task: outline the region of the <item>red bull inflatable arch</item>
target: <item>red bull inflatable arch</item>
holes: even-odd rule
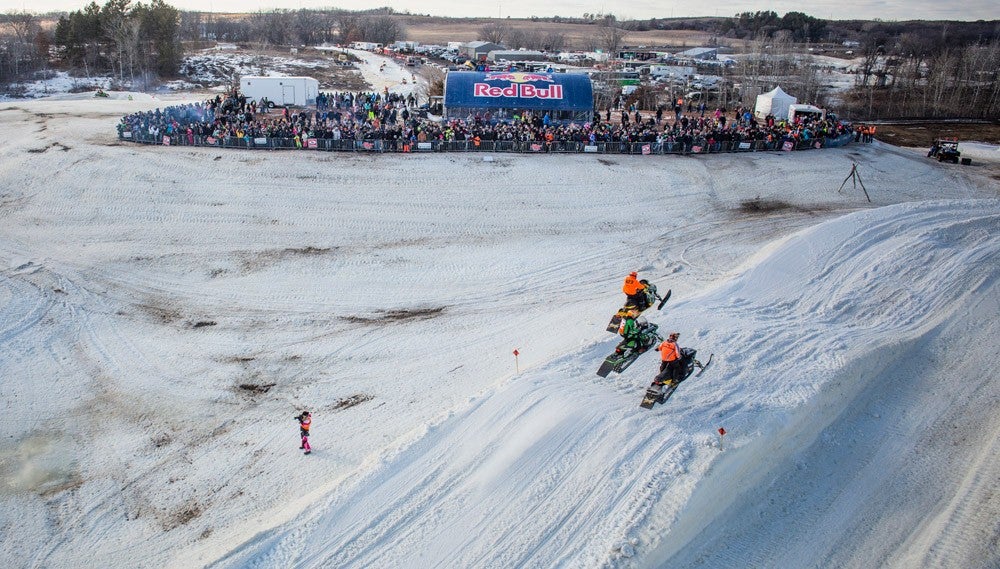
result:
[[[549,115],[551,121],[561,123],[590,121],[593,116],[593,91],[590,78],[583,74],[520,72],[449,72],[446,77],[444,95],[444,115],[446,119],[467,119],[471,116],[492,122],[507,122],[527,112],[535,116]]]

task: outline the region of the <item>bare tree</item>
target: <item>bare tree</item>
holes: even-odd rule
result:
[[[119,81],[123,81],[125,74],[125,62],[129,59],[128,52],[137,48],[137,45],[130,45],[130,39],[136,40],[135,35],[139,30],[131,25],[133,18],[129,8],[130,0],[108,0],[100,11],[101,28],[105,37],[112,45],[112,49],[108,50],[108,58],[113,72],[117,73]],[[131,68],[129,74],[131,78]]]
[[[337,14],[337,26],[339,39],[339,43],[344,44],[348,44],[354,41],[359,41],[362,39],[361,24],[361,18],[355,13],[345,11]]]
[[[522,40],[523,46],[519,46],[527,49],[538,50],[542,49],[543,39],[542,33],[538,30],[534,29],[530,29],[523,32]]]
[[[512,49],[519,49],[526,46],[527,42],[527,34],[523,29],[517,28],[511,28],[508,33],[506,46]]]
[[[483,25],[479,30],[479,36],[480,40],[503,45],[507,45],[504,43],[508,40],[511,30],[511,26],[505,22],[490,22]]]
[[[366,17],[362,20],[360,25],[362,33],[362,41],[366,41],[388,45],[398,40],[404,36],[404,31],[402,26],[397,19],[387,14]]]
[[[29,63],[35,59],[34,48],[34,39],[40,27],[36,18],[33,14],[22,11],[3,14],[0,20],[4,28],[12,34],[12,40],[7,42],[6,51],[13,76],[18,76],[21,72],[22,64]]]
[[[265,49],[271,46],[289,45],[294,35],[295,15],[288,10],[273,10],[268,12],[260,11],[250,14],[248,19],[252,41],[257,49]]]
[[[566,38],[564,34],[558,31],[553,30],[546,33],[542,41],[542,49],[546,51],[555,52],[562,51],[566,44]]]
[[[601,46],[609,56],[614,57],[617,53],[627,32],[623,29],[619,27],[614,15],[607,15],[597,30],[598,41]]]
[[[205,27],[203,13],[194,11],[181,11],[180,16],[180,21],[178,29],[180,39],[190,41],[199,41],[203,39]]]
[[[419,99],[430,101],[430,97],[443,96],[445,79],[445,75],[441,70],[429,66],[422,69],[421,73],[427,81],[417,84],[415,96]]]
[[[293,25],[293,37],[295,42],[302,45],[313,45],[326,41],[325,34],[328,29],[328,22],[320,15],[323,13],[304,9],[300,9],[295,14]]]

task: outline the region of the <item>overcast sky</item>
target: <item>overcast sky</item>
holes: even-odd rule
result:
[[[400,12],[458,17],[485,17],[580,16],[584,13],[613,13],[620,19],[645,19],[654,17],[707,16],[730,16],[743,11],[773,10],[780,15],[790,11],[801,11],[818,18],[831,19],[859,19],[908,20],[912,19],[987,20],[1000,19],[1000,0],[968,0],[961,2],[930,0],[884,1],[876,0],[814,0],[804,3],[798,1],[722,0],[683,1],[665,0],[597,1],[585,0],[491,0],[485,1],[459,0],[167,0],[168,4],[182,10],[252,12],[256,10],[314,8],[366,9],[375,6],[388,6]],[[0,12],[19,11],[43,12],[59,10],[69,11],[82,9],[90,0],[0,0]],[[97,0],[98,5],[104,5],[107,0]]]

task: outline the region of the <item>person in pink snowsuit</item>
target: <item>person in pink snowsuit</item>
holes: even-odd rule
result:
[[[295,417],[299,422],[300,426],[301,444],[300,449],[304,450],[306,455],[311,454],[311,449],[308,438],[309,436],[309,431],[311,424],[311,414],[307,411],[303,411],[301,414]]]

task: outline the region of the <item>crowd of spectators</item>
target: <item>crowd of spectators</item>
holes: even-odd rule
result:
[[[595,112],[591,121],[580,124],[552,122],[547,114],[524,112],[511,116],[511,120],[499,121],[487,112],[444,121],[430,119],[416,107],[415,97],[391,93],[322,93],[315,106],[307,109],[273,108],[266,100],[252,101],[236,91],[202,102],[125,115],[118,124],[119,135],[128,131],[135,140],[159,141],[165,136],[170,143],[238,145],[253,146],[262,139],[282,139],[301,149],[311,139],[368,142],[377,142],[377,148],[391,150],[407,149],[415,142],[470,141],[477,146],[486,141],[506,141],[541,144],[546,150],[556,143],[566,144],[633,143],[648,144],[655,151],[680,145],[688,150],[697,145],[713,150],[743,142],[760,142],[767,148],[780,148],[787,142],[821,142],[852,132],[851,127],[834,120],[810,120],[791,122],[770,116],[758,121],[748,109],[736,107],[732,114],[721,108],[710,111],[703,106],[687,115],[676,107],[670,120],[663,117],[663,109],[645,112],[623,110],[615,122],[610,109],[605,113]]]

